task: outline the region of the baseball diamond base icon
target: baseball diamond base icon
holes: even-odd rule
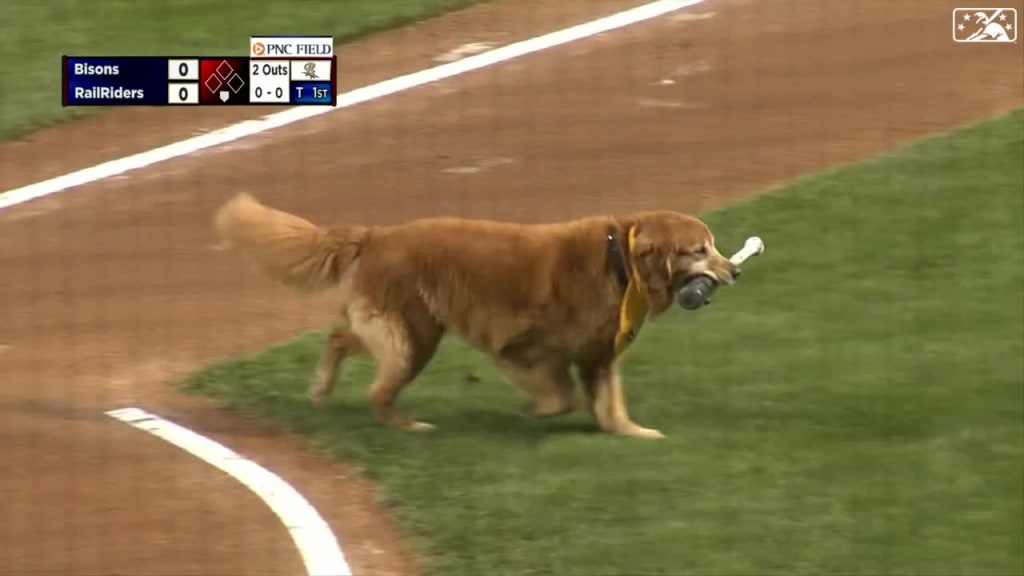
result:
[[[1017,41],[1018,18],[1016,8],[955,8],[952,13],[953,41],[960,43],[1013,43]]]

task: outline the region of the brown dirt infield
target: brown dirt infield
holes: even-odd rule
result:
[[[187,425],[262,463],[294,485],[329,520],[357,574],[414,574],[420,568],[375,502],[373,488],[343,463],[326,462],[307,453],[298,438],[223,414],[201,400],[184,397],[167,387],[169,380],[210,360],[249,351],[325,323],[325,302],[300,298],[259,278],[242,261],[216,250],[208,221],[213,207],[241,189],[322,222],[345,220],[384,223],[437,214],[533,221],[656,207],[698,211],[804,173],[882,151],[910,139],[1024,104],[1021,45],[957,45],[950,39],[950,13],[956,2],[930,0],[817,3],[786,0],[712,0],[676,14],[300,123],[209,151],[8,209],[0,214],[0,449],[4,462],[0,493],[8,521],[0,524],[0,574],[298,574],[302,565],[280,521],[240,484],[170,445],[104,417],[103,410],[136,404]],[[340,48],[343,90],[428,66],[432,58],[467,42],[508,43],[615,11],[638,2],[566,0],[559,3],[498,1]],[[264,110],[134,110],[121,110],[45,130],[0,147],[0,190],[6,190],[268,112]]]

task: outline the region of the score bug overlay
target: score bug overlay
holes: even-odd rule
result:
[[[255,36],[250,38],[249,56],[186,56],[160,57],[138,56],[109,57],[105,56],[63,56],[62,61],[62,102],[64,106],[266,105],[336,105],[336,77],[337,63],[331,36]]]

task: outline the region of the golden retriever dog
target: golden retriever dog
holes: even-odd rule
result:
[[[586,406],[602,431],[637,437],[662,438],[661,432],[633,423],[627,411],[617,360],[646,318],[661,315],[671,306],[678,288],[694,275],[705,274],[729,285],[740,270],[716,250],[711,230],[699,219],[678,212],[656,211],[620,216],[598,216],[560,223],[530,225],[452,218],[427,218],[393,226],[340,225],[322,228],[305,219],[268,207],[244,193],[221,206],[214,218],[215,227],[226,243],[244,253],[267,277],[302,291],[334,290],[339,302],[339,318],[327,341],[308,395],[316,403],[330,394],[342,361],[353,354],[370,353],[378,365],[367,399],[377,418],[390,426],[411,431],[429,431],[433,426],[406,416],[394,407],[401,391],[414,380],[432,358],[443,336],[450,331],[493,358],[501,373],[527,397],[527,414],[535,418],[574,411],[578,404],[572,368],[577,370]]]

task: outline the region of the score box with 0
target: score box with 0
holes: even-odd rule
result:
[[[199,62],[199,58],[185,59],[168,58],[167,63],[168,73],[167,77],[169,81],[190,82],[198,82],[200,77]]]

